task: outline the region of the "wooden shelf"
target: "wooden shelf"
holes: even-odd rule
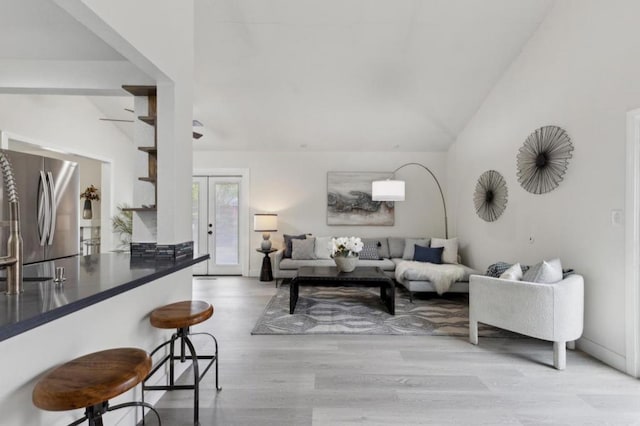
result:
[[[122,211],[142,212],[153,212],[157,211],[156,207],[132,207],[130,208],[123,208]]]
[[[139,116],[138,119],[152,126],[156,124],[156,117],[154,116]]]
[[[147,182],[156,183],[157,179],[154,177],[139,177],[138,180]]]
[[[138,150],[151,154],[157,154],[157,147],[138,147]]]
[[[123,85],[122,88],[126,91],[135,96],[156,96],[156,86],[149,86],[127,85]]]

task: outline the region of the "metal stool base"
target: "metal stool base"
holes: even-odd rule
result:
[[[199,383],[215,362],[215,374],[216,390],[219,391],[223,389],[219,386],[218,369],[218,343],[216,338],[212,334],[203,332],[197,333],[190,333],[188,326],[177,330],[171,337],[171,339],[163,343],[153,350],[150,355],[152,356],[165,346],[170,345],[170,353],[162,358],[153,368],[144,380],[142,386],[144,399],[144,391],[153,391],[162,390],[166,391],[181,390],[194,390],[194,425],[199,425]],[[174,361],[179,360],[184,363],[189,358],[192,362],[194,380],[193,384],[185,385],[176,385],[174,374]],[[198,355],[189,336],[195,336],[202,335],[208,336],[213,340],[215,347],[215,354],[209,355]],[[167,362],[169,362],[169,385],[151,385],[151,386],[144,384]],[[205,369],[200,374],[198,360],[210,360]],[[179,339],[181,346],[179,355],[175,355],[175,344]],[[188,349],[190,355],[187,356],[185,349]]]
[[[67,426],[76,426],[88,421],[88,426],[103,426],[102,416],[107,412],[114,411],[122,408],[135,407],[143,407],[143,424],[144,422],[144,408],[147,408],[154,413],[158,420],[158,425],[161,426],[161,419],[159,414],[155,408],[152,405],[142,401],[129,402],[120,404],[110,407],[108,401],[106,401],[92,406],[86,407],[84,416],[70,424]]]

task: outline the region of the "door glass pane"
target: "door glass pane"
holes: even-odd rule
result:
[[[239,262],[239,215],[238,209],[239,193],[239,183],[215,183],[215,254],[216,264],[221,265],[237,265]]]
[[[192,235],[193,241],[194,255],[196,256],[200,255],[199,251],[200,243],[199,245],[200,229],[199,225],[200,217],[199,210],[200,202],[199,198],[200,194],[200,186],[199,182],[193,182],[192,187]]]

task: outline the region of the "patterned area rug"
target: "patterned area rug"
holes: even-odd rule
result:
[[[447,294],[443,296],[427,293],[414,294],[414,303],[409,303],[408,293],[402,288],[396,288],[395,316],[390,315],[380,299],[378,288],[300,286],[299,297],[294,315],[289,315],[289,285],[280,286],[277,293],[269,302],[263,314],[254,327],[251,334],[356,334],[468,336],[468,294]],[[479,335],[486,337],[502,337],[513,336],[513,333],[480,324]]]

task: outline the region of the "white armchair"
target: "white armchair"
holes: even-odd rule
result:
[[[582,335],[583,327],[584,289],[583,277],[579,275],[571,275],[559,282],[552,284],[542,284],[520,281],[515,281],[477,275],[471,275],[469,287],[469,338],[471,343],[478,344],[478,322],[490,325],[532,337],[553,342],[554,358],[554,367],[562,371],[566,365],[566,349],[567,341],[571,344]]]

